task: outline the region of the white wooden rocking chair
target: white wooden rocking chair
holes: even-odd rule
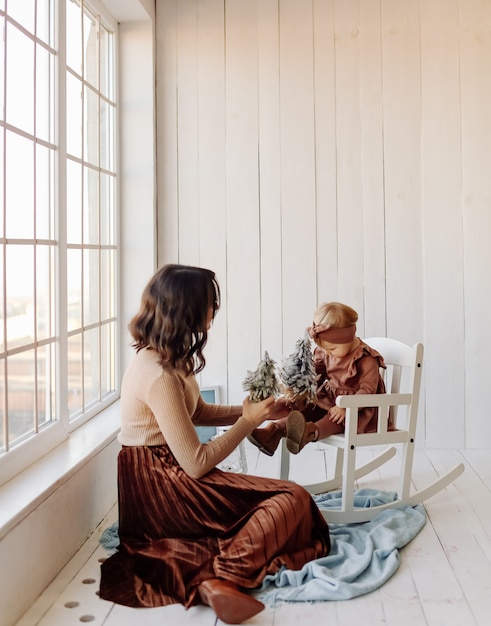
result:
[[[371,338],[363,340],[383,356],[387,367],[384,375],[387,393],[381,394],[337,396],[336,405],[346,409],[345,433],[326,437],[320,442],[337,447],[334,475],[330,480],[304,486],[311,494],[319,494],[341,488],[341,509],[321,511],[329,523],[348,523],[369,521],[382,510],[403,505],[415,506],[434,495],[454,481],[464,470],[464,464],[459,464],[422,490],[410,494],[423,356],[423,343],[410,346],[397,340],[386,338]],[[389,503],[366,508],[355,508],[354,503],[355,481],[375,470],[396,454],[395,444],[401,445],[401,472],[397,499]],[[359,407],[378,407],[378,429],[377,433],[357,434],[357,416]],[[356,468],[356,452],[361,446],[391,446],[363,467]],[[283,439],[280,455],[280,478],[289,479],[290,461],[289,452]],[[396,429],[388,431],[389,416]]]

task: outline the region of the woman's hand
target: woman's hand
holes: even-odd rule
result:
[[[273,396],[259,402],[253,402],[247,397],[243,403],[243,417],[247,419],[255,429],[266,420],[273,419],[272,414],[275,401]]]

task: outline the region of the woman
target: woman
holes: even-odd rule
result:
[[[195,376],[206,365],[203,353],[209,329],[220,304],[220,290],[213,271],[182,265],[166,265],[154,275],[143,292],[140,310],[129,325],[136,352],[124,376],[121,393],[121,450],[118,457],[119,551],[102,564],[100,596],[107,600],[133,607],[154,607],[179,602],[187,607],[200,603],[210,605],[222,621],[233,624],[240,623],[262,610],[264,605],[244,591],[259,587],[266,574],[274,574],[281,566],[299,570],[307,561],[327,555],[330,548],[328,526],[308,493],[301,487],[289,482],[223,472],[215,468],[264,420],[283,416],[289,411],[282,403],[271,398],[255,404],[245,399],[242,407],[209,405],[202,400]],[[205,444],[201,444],[195,429],[198,425],[231,426],[224,434]]]

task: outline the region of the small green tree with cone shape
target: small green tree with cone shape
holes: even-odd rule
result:
[[[317,386],[316,382],[318,378],[315,369],[309,334],[305,333],[304,337],[300,339],[296,342],[294,352],[284,359],[279,374],[283,393],[295,409],[300,410],[304,409],[307,405],[314,405],[318,402],[316,394]]]
[[[265,350],[264,357],[259,363],[255,371],[248,371],[246,377],[243,382],[243,389],[249,392],[249,396],[252,402],[258,402],[272,396],[278,395],[279,391],[279,382],[276,371],[276,363]]]

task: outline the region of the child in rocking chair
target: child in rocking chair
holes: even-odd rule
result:
[[[386,368],[382,356],[356,336],[357,312],[349,306],[336,302],[322,304],[316,309],[312,326],[307,329],[316,346],[314,353],[314,364],[318,375],[317,386],[317,404],[301,411],[295,410],[291,411],[287,418],[274,421],[264,428],[255,429],[248,439],[263,452],[272,456],[282,438],[286,436],[286,444],[289,451],[296,455],[308,443],[336,434],[344,432],[345,410],[335,405],[337,395],[385,393],[385,387],[379,368]],[[377,430],[377,409],[368,407],[359,410],[358,419],[358,433],[374,432]]]

